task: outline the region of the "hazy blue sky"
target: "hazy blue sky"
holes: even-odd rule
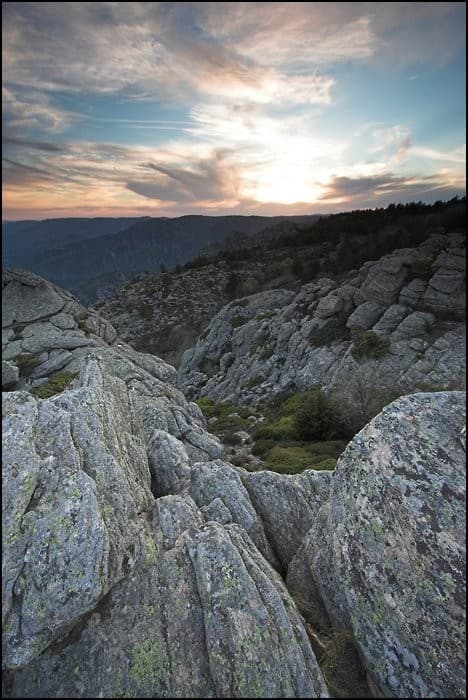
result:
[[[465,193],[465,3],[138,3],[102,2],[68,3],[16,2],[3,4],[3,217],[9,219],[106,215],[160,215],[246,213],[276,214],[326,212],[412,200],[432,201]]]

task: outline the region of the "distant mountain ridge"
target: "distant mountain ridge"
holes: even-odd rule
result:
[[[3,223],[2,231],[3,267],[22,267],[48,278],[71,291],[86,303],[91,303],[101,296],[106,296],[113,292],[125,282],[143,271],[158,271],[162,265],[169,267],[184,263],[200,254],[203,249],[211,245],[222,246],[226,238],[238,234],[250,237],[285,221],[305,223],[308,219],[313,224],[317,216],[284,217],[234,216],[211,217],[199,215],[188,215],[172,219],[166,217],[152,218],[51,219],[37,222],[25,221]]]

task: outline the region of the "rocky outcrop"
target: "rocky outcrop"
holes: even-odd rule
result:
[[[250,404],[282,392],[301,391],[313,386],[320,386],[328,390],[348,385],[363,369],[376,387],[405,391],[417,388],[463,386],[465,370],[465,304],[464,237],[460,234],[432,235],[417,248],[399,249],[375,262],[369,261],[339,282],[326,278],[304,285],[297,294],[288,290],[276,290],[257,294],[234,301],[220,310],[197,345],[184,353],[179,372],[181,387],[190,398],[206,395],[215,400]],[[364,355],[352,356],[353,343],[362,332],[371,330],[386,342],[378,358]]]
[[[386,697],[465,697],[464,635],[465,631],[465,458],[464,434],[465,394],[460,391],[408,396],[392,403],[357,435],[342,455],[332,478],[330,500],[322,507],[314,524],[289,567],[288,586],[309,600],[311,608],[319,612],[322,601],[334,627],[351,629],[377,694]]]
[[[7,349],[13,363],[22,355],[19,390],[3,393],[3,657],[6,697],[328,697],[328,691],[314,655],[303,620],[276,569],[279,565],[263,524],[242,481],[243,471],[219,460],[222,445],[206,431],[202,413],[173,386],[174,370],[157,358],[138,354],[119,340],[108,325],[92,313],[82,320],[83,309],[67,293],[28,273],[11,272],[4,279],[8,303],[15,303],[7,319]],[[35,371],[48,383],[58,372],[44,376],[53,351],[65,353],[69,383],[45,399],[36,393]],[[25,370],[23,342],[33,338],[38,350],[30,349]],[[28,322],[24,320],[34,309],[30,293],[41,312]],[[69,341],[71,332],[76,338],[74,348]],[[61,328],[61,337],[52,327]]]
[[[357,646],[376,695],[463,697],[463,531],[464,464],[463,399],[462,393],[415,394],[390,405],[351,441],[333,474],[310,471],[291,476],[262,472],[250,473],[221,459],[222,444],[208,432],[201,411],[174,386],[175,370],[156,357],[138,353],[120,341],[112,327],[60,289],[26,272],[11,272],[4,279],[8,303],[14,302],[3,337],[11,366],[18,368],[17,390],[3,392],[3,656],[5,697],[329,697],[330,693],[313,649],[320,648],[320,631],[344,630]],[[285,324],[293,292],[273,292],[254,303],[267,317],[275,305],[283,305]],[[65,370],[53,369],[61,356]],[[56,383],[66,373],[67,384]],[[329,280],[319,288],[331,290]]]

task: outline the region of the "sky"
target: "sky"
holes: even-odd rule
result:
[[[465,194],[466,133],[465,54],[465,3],[433,3],[105,2],[3,2],[3,43],[2,99],[3,113],[3,220],[85,216],[158,216],[247,214],[276,215],[325,213],[411,201],[429,202]]]

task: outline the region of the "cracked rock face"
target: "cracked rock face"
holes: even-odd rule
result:
[[[282,392],[302,391],[316,385],[331,390],[344,386],[364,372],[374,386],[384,389],[401,390],[463,387],[465,371],[465,238],[460,234],[450,234],[445,237],[433,236],[416,248],[396,250],[377,261],[366,262],[357,273],[352,273],[340,284],[324,278],[304,285],[297,295],[284,289],[260,293],[230,303],[219,311],[195,346],[183,353],[178,380],[187,396],[194,398],[205,395],[217,401],[252,404]],[[378,359],[366,358],[354,359],[351,353],[353,341],[358,333],[371,330],[389,341],[389,352]],[[414,278],[414,265],[433,260],[430,279]]]
[[[288,585],[310,598],[322,600],[335,627],[352,629],[367,668],[380,695],[387,697],[465,697],[465,450],[462,436],[465,418],[465,394],[460,391],[410,395],[389,405],[354,438],[341,457],[332,478],[330,501],[323,506],[288,571]]]

